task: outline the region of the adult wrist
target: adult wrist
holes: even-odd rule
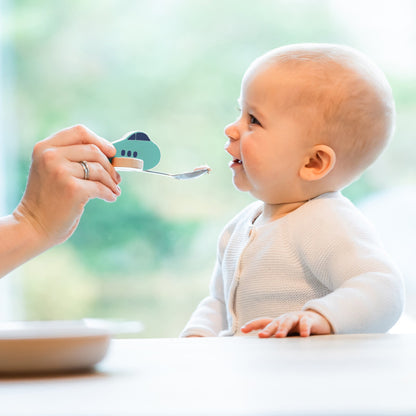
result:
[[[35,255],[53,246],[51,239],[46,230],[42,227],[34,214],[21,202],[14,211],[12,215],[16,223],[16,228],[20,241],[26,245],[28,250],[33,251],[34,256]]]

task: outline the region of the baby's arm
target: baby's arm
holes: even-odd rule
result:
[[[218,336],[221,331],[226,330],[228,326],[227,313],[226,298],[222,268],[224,253],[237,222],[241,213],[240,213],[229,222],[224,228],[218,240],[217,255],[217,259],[210,285],[210,295],[204,299],[198,306],[180,335],[181,337],[210,336]]]
[[[340,226],[331,228],[337,231],[337,235],[331,235],[319,242],[314,241],[315,256],[311,256],[312,250],[304,256],[314,275],[332,291],[322,298],[312,299],[304,304],[302,310],[313,310],[324,316],[331,324],[334,333],[366,333],[387,332],[395,323],[403,310],[404,289],[400,273],[376,238],[368,231],[352,222],[342,224],[343,230]]]
[[[201,337],[208,336],[217,336],[221,330],[226,329],[226,310],[224,296],[223,282],[221,268],[221,259],[218,258],[211,281],[210,288],[210,295],[202,300],[192,315],[180,336],[185,337],[197,336]]]
[[[311,299],[303,305],[302,311],[312,310],[324,316],[330,323],[334,333],[367,333],[386,332],[394,325],[402,312],[404,301],[404,288],[400,273],[383,248],[373,228],[357,209],[347,202],[334,208],[330,206],[322,207],[312,220],[308,229],[304,226],[298,229],[297,236],[302,234],[304,238],[299,240],[299,253],[305,265],[318,280],[331,291],[328,295],[319,298]]]
[[[225,306],[223,302],[211,294],[211,295],[202,300],[192,315],[180,336],[183,337],[194,337],[217,336],[221,330],[225,329],[226,325],[225,324],[226,319]]]
[[[275,337],[280,338],[296,333],[303,337],[306,337],[310,335],[323,335],[330,334],[333,332],[330,324],[326,318],[320,314],[311,310],[303,311],[290,312],[273,319],[268,317],[255,319],[250,321],[241,328],[242,333],[248,333],[255,330],[262,330],[257,334],[261,338]]]

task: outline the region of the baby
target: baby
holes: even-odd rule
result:
[[[258,200],[247,207],[228,223],[219,239],[217,260],[210,287],[210,295],[200,303],[183,331],[182,336],[227,336],[257,331],[260,337],[284,337],[290,334],[299,335],[386,332],[398,320],[403,308],[404,290],[401,275],[382,247],[369,223],[340,191],[360,175],[382,152],[393,132],[395,112],[391,88],[382,72],[362,54],[348,47],[328,44],[296,44],[275,49],[255,60],[244,74],[239,101],[241,112],[239,118],[224,129],[228,139],[226,150],[232,157],[233,182],[239,190],[248,192]]]

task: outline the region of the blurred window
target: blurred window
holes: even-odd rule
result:
[[[130,131],[144,131],[158,144],[162,155],[158,169],[169,172],[190,170],[202,164],[210,164],[213,174],[191,181],[175,181],[154,175],[123,172],[122,195],[114,205],[98,200],[89,202],[79,226],[72,238],[22,267],[17,295],[24,303],[25,317],[29,319],[74,319],[84,317],[103,317],[141,320],[146,328],[142,336],[177,336],[201,298],[207,294],[211,271],[215,261],[217,238],[224,224],[253,198],[234,189],[228,165],[229,157],[224,151],[224,127],[238,116],[235,104],[239,94],[241,77],[252,60],[269,49],[285,44],[300,42],[333,42],[352,45],[372,57],[386,73],[394,90],[397,107],[397,126],[394,140],[378,162],[344,193],[357,203],[384,190],[415,183],[416,63],[416,3],[411,1],[387,2],[370,0],[358,3],[333,0],[309,1],[258,0],[255,4],[236,0],[207,2],[189,0],[161,1],[143,0],[135,2],[73,0],[67,3],[46,0],[42,2],[8,1],[8,9],[2,12],[1,30],[11,46],[13,77],[13,101],[2,105],[13,109],[15,116],[4,121],[9,124],[15,119],[16,133],[0,139],[20,142],[13,171],[19,172],[13,198],[17,201],[24,189],[32,149],[35,142],[66,126],[82,123],[112,142]],[[2,170],[0,184],[11,172]]]

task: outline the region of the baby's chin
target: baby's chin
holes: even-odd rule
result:
[[[237,190],[241,191],[242,192],[249,192],[251,191],[251,187],[246,178],[242,178],[241,175],[233,173],[233,180],[232,178],[233,183]]]

